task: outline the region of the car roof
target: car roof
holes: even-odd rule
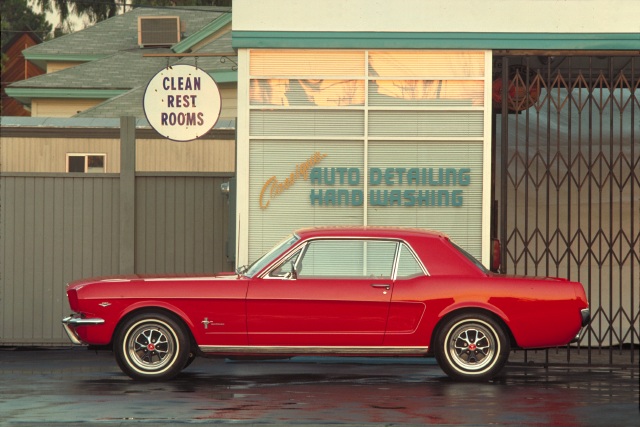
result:
[[[377,238],[397,238],[401,239],[414,237],[422,237],[441,238],[450,239],[446,234],[438,231],[417,228],[390,226],[323,226],[319,227],[304,228],[296,231],[294,233],[304,240],[312,238],[325,237],[354,237]]]

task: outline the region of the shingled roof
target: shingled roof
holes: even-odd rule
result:
[[[143,118],[142,99],[147,82],[162,68],[177,63],[185,63],[195,65],[210,73],[218,82],[233,82],[237,80],[235,69],[238,57],[230,56],[222,59],[218,57],[153,57],[148,54],[169,54],[190,52],[197,43],[199,53],[232,53],[230,30],[217,32],[230,22],[230,9],[215,7],[187,7],[155,8],[141,7],[101,22],[92,27],[38,45],[24,51],[24,56],[32,62],[65,61],[85,62],[79,65],[12,84],[7,93],[27,104],[34,98],[41,97],[106,99],[102,103],[81,113],[76,117],[118,117],[125,114]],[[138,16],[180,16],[184,31],[182,41],[173,47],[141,48],[138,44]]]
[[[26,58],[35,62],[42,59],[57,60],[61,58],[82,60],[86,57],[105,57],[117,52],[132,49],[139,49],[138,43],[138,16],[179,16],[185,31],[184,38],[196,33],[208,24],[225,14],[231,14],[230,8],[208,7],[138,7],[127,13],[105,20],[85,29],[51,40],[28,49],[23,52]]]
[[[162,68],[166,66],[167,58],[146,58],[144,60],[155,59],[160,61],[148,66],[148,77],[140,82],[136,87],[74,116],[75,117],[92,117],[115,118],[122,116],[145,117],[143,107],[143,98],[147,82]],[[234,70],[237,63],[237,57],[226,58],[212,57],[188,57],[177,61],[173,60],[170,62],[193,65],[203,69],[213,76],[218,83],[225,83],[229,81],[229,73],[235,74]],[[197,52],[206,53],[231,52],[231,33],[226,33],[218,39],[210,43]],[[151,61],[143,62],[148,65]],[[95,62],[102,62],[109,59]]]
[[[159,53],[166,52],[167,49],[139,50],[117,52],[98,60],[85,63],[53,73],[45,74],[13,84],[11,88],[59,88],[82,89],[120,89],[127,90],[145,83],[159,70],[167,65],[167,59],[160,57],[143,57],[143,54],[154,52]]]

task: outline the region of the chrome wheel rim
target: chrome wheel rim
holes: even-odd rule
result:
[[[145,323],[132,328],[125,343],[125,350],[131,363],[141,370],[148,371],[160,371],[171,363],[176,353],[176,342],[171,329],[160,323]]]
[[[450,358],[455,365],[466,371],[479,371],[492,364],[496,357],[498,344],[495,337],[495,333],[489,328],[479,323],[474,322],[472,323],[466,323],[452,329],[447,342],[447,350]]]

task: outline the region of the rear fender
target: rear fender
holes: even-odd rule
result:
[[[460,302],[447,307],[438,314],[438,321],[433,331],[430,341],[431,343],[430,348],[434,348],[434,344],[440,331],[441,326],[445,323],[448,318],[461,313],[482,313],[490,315],[502,324],[505,332],[508,336],[513,347],[517,347],[517,343],[513,334],[508,325],[508,317],[503,311],[492,305],[486,303],[470,302]]]
[[[462,310],[471,310],[469,311],[477,310],[491,313],[499,318],[506,324],[508,324],[509,319],[507,315],[501,310],[495,306],[485,302],[471,301],[464,301],[455,303],[443,309],[438,315],[440,321],[445,317],[453,313],[454,312],[458,312]]]

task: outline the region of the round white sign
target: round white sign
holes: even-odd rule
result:
[[[158,72],[147,85],[144,96],[143,105],[146,118],[152,127],[160,134],[174,141],[189,141],[199,138],[211,130],[219,118],[221,107],[221,99],[220,92],[213,78],[203,70],[190,65],[173,65]]]

